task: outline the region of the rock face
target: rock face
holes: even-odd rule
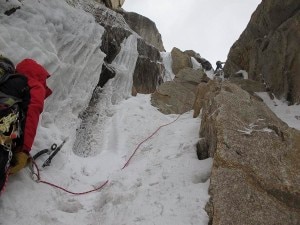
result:
[[[106,55],[105,60],[104,58],[105,63],[103,66],[98,85],[102,88],[107,81],[115,76],[114,68],[111,64],[120,51],[122,42],[131,35],[137,35],[129,26],[124,18],[120,13],[122,11],[113,11],[104,6],[95,8],[91,7],[86,3],[84,9],[94,15],[97,22],[105,28],[105,32],[102,37],[102,44],[100,48]],[[137,45],[138,57],[133,76],[133,92],[135,93],[145,93],[143,94],[153,93],[160,82],[161,82],[164,71],[164,67],[161,61],[160,53],[158,49],[141,38],[139,36]],[[150,29],[149,36],[151,36],[152,32]],[[146,37],[147,31],[144,31]],[[140,22],[141,26],[142,22]]]
[[[206,209],[210,217],[210,225],[233,225],[237,224],[250,225],[278,225],[285,224],[294,225],[299,224],[300,216],[300,132],[287,126],[264,104],[236,85],[229,82],[219,83],[211,80],[208,84],[201,84],[203,92],[199,92],[197,107],[202,109],[202,120],[200,134],[201,139],[198,145],[198,156],[200,160],[209,157],[214,157],[214,160],[209,191],[211,197]]]
[[[107,82],[110,79],[114,77],[115,77],[116,73],[116,71],[106,63],[103,63],[101,72],[98,84],[97,85],[97,86],[104,87],[104,86]]]
[[[124,40],[124,39],[129,37],[131,34],[131,32],[127,30],[117,27],[105,26],[106,28],[105,32],[102,37],[102,44],[100,48],[106,55],[105,60],[107,63],[111,63],[113,60],[117,55],[121,49],[121,44]]]
[[[164,70],[164,66],[161,62],[160,52],[156,48],[151,45],[149,45],[142,39],[138,39],[137,49],[139,54],[133,76],[133,85],[135,90],[139,93],[153,93],[156,89],[158,85],[162,83],[162,75]]]
[[[159,86],[156,92],[152,94],[151,99],[151,103],[156,107],[163,113],[168,114],[175,113],[180,114],[188,111],[192,109],[195,99],[197,85],[202,82],[207,82],[208,78],[202,69],[194,70],[191,68],[185,68],[180,71],[176,76],[173,81],[166,82]]]
[[[201,57],[200,54],[199,54],[192,50],[187,50],[183,52],[179,49],[175,47],[174,47],[171,52],[172,62],[172,70],[174,74],[177,74],[181,69],[188,68],[192,68],[193,66],[191,59],[191,57],[194,57],[198,63],[200,63],[203,69],[208,71],[212,69],[212,66],[210,62],[204,58]]]
[[[125,1],[126,0],[94,0],[97,2],[104,3],[106,7],[107,7],[114,10],[119,9],[121,8]]]
[[[211,70],[212,68],[212,66],[210,62],[204,58],[200,56],[201,55],[192,50],[187,50],[183,52],[191,57],[193,57],[197,60],[196,61],[200,63],[205,70]]]
[[[227,75],[233,74],[239,70],[246,70],[249,74],[249,78],[252,79],[265,82],[278,98],[283,97],[292,103],[300,103],[300,75],[299,71],[300,65],[300,50],[299,46],[300,34],[300,0],[288,0],[284,1],[278,0],[264,0],[258,7],[252,16],[250,21],[247,27],[238,40],[232,47],[229,53],[227,61],[224,70]]]
[[[149,19],[148,18],[133,12],[129,12],[121,11],[123,12],[119,12],[124,16],[124,18],[132,30],[133,30],[138,34],[148,43],[152,45],[158,49],[160,51],[165,51],[162,40],[161,35],[158,30],[154,22]]]
[[[185,68],[191,68],[193,67],[191,59],[191,57],[187,54],[183,52],[179,49],[175,47],[174,47],[171,52],[172,62],[172,70],[175,75],[181,70]]]
[[[247,91],[250,95],[254,96],[258,96],[254,93],[257,92],[265,92],[267,91],[265,85],[260,82],[252,80],[247,79],[235,78],[231,78],[230,81],[231,82],[237,85],[243,89],[243,90]]]

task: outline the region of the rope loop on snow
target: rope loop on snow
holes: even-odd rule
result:
[[[129,164],[129,163],[136,153],[137,151],[140,147],[140,146],[151,138],[162,128],[176,122],[180,117],[183,114],[179,114],[177,118],[169,123],[159,126],[153,133],[137,145],[137,147],[136,147],[131,155],[122,168],[122,170],[128,166]]]
[[[98,187],[87,191],[81,192],[75,192],[68,190],[67,189],[57,185],[41,179],[40,172],[40,170],[33,158],[31,161],[31,168],[32,178],[35,182],[40,183],[42,183],[50,186],[54,188],[59,189],[65,192],[75,195],[82,195],[86,194],[100,190],[106,186],[108,184],[109,180],[106,180],[102,185]],[[183,114],[179,114],[177,118],[169,123],[159,126],[153,133],[137,145],[133,152],[122,168],[122,170],[128,166],[132,158],[133,158],[137,151],[141,146],[144,143],[151,138],[162,128],[176,122],[180,117]]]
[[[59,189],[65,192],[75,195],[82,195],[86,194],[100,190],[106,186],[108,184],[109,180],[106,180],[102,185],[98,187],[87,191],[81,192],[75,192],[68,190],[67,189],[57,185],[41,179],[40,172],[40,170],[34,159],[32,159],[31,163],[31,168],[32,178],[35,182],[40,183],[46,184],[54,188]],[[141,146],[144,143],[153,137],[161,128],[171,125],[171,124],[176,122],[184,113],[182,113],[178,115],[177,118],[170,122],[166,124],[160,126],[149,136],[137,145],[133,152],[122,168],[121,170],[122,170],[128,166],[132,158],[133,158],[137,151]]]
[[[162,128],[176,122],[185,112],[184,108],[188,106],[188,96],[186,96],[184,103],[184,104],[181,109],[181,112],[183,112],[179,114],[177,118],[169,123],[159,126],[154,132],[140,143],[138,145],[133,152],[122,168],[122,170],[128,166],[129,164],[129,163],[136,153],[140,146],[151,138]],[[156,90],[159,94],[163,95],[165,94],[160,93],[159,90]]]
[[[34,160],[32,159],[31,171],[32,173],[32,178],[35,182],[40,183],[46,184],[54,188],[59,189],[70,194],[77,195],[82,195],[90,193],[95,192],[102,189],[103,188],[108,184],[109,180],[107,180],[101,185],[100,186],[90,190],[82,192],[75,192],[68,190],[67,189],[57,185],[41,179],[40,172],[39,168]]]

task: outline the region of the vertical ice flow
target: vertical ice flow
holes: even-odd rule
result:
[[[172,60],[171,53],[169,52],[161,52],[161,55],[162,59],[165,69],[165,73],[163,78],[164,82],[168,81],[172,81],[174,79],[175,75],[172,70]]]
[[[133,81],[133,74],[135,67],[138,55],[137,48],[137,37],[134,35],[130,35],[122,44],[122,48],[120,52],[116,57],[112,63],[112,65],[116,70],[116,77],[112,80],[111,84],[113,91],[112,90],[111,103],[115,104],[122,100],[131,96],[132,87]]]
[[[93,97],[87,109],[81,114],[82,122],[77,132],[74,147],[74,153],[80,156],[86,157],[95,155],[101,153],[101,148],[105,142],[110,142],[105,137],[106,123],[107,119],[114,113],[114,105],[131,96],[131,93],[133,81],[133,74],[138,55],[137,48],[137,36],[132,35],[125,39],[121,45],[121,50],[112,63],[111,66],[115,69],[116,73],[115,77],[107,82],[103,89],[97,87],[94,92]],[[114,138],[118,138],[118,130],[113,128],[114,132]],[[114,140],[115,143],[117,140]]]

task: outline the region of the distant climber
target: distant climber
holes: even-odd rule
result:
[[[223,68],[223,66],[221,65],[225,64],[225,62],[217,61],[216,64],[215,74],[218,70],[222,70]]]

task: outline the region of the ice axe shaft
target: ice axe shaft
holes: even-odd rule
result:
[[[51,147],[52,153],[50,155],[43,164],[42,166],[43,168],[47,166],[50,166],[52,160],[55,156],[61,149],[64,144],[66,143],[67,139],[65,139],[58,147],[57,144],[53,144]]]

